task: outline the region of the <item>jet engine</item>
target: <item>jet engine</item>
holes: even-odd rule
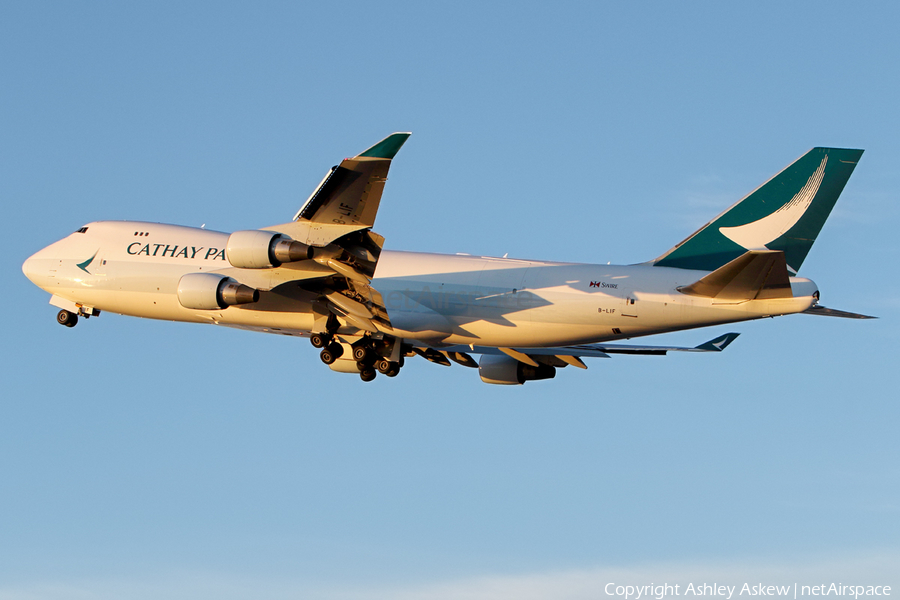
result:
[[[259,291],[248,286],[242,284],[229,277],[211,273],[192,273],[183,276],[179,281],[177,289],[177,298],[182,306],[189,309],[209,310],[222,309],[232,305],[248,304],[259,301]]]
[[[277,267],[284,263],[310,259],[314,256],[314,248],[305,244],[292,240],[288,237],[275,232],[259,230],[236,231],[229,236],[226,245],[226,257],[230,264],[237,268],[259,269]]]
[[[536,367],[526,364],[506,355],[483,355],[480,360],[479,367],[479,374],[483,382],[491,384],[508,385],[517,385],[522,384],[526,381],[548,379],[555,378],[556,368],[548,365],[540,365]]]

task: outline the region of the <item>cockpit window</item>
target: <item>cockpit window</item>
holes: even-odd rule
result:
[[[88,227],[83,227],[76,231],[76,233],[86,233],[88,229]]]

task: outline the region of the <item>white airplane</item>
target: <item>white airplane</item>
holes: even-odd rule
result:
[[[98,316],[102,311],[149,318],[212,324],[307,338],[321,351],[321,360],[335,371],[358,374],[364,382],[373,380],[377,372],[396,377],[406,358],[417,355],[437,364],[476,367],[485,383],[514,384],[554,377],[557,369],[567,366],[586,368],[582,358],[626,354],[664,354],[669,351],[720,352],[739,335],[732,332],[693,348],[623,345],[612,341],[659,333],[797,313],[858,318],[870,317],[821,307],[816,283],[796,274],[862,154],[862,150],[815,147],[762,186],[658,258],[641,264],[614,266],[381,250],[385,239],[372,230],[391,161],[411,134],[395,133],[330,170],[290,223],[232,233],[148,222],[93,222],[29,257],[22,266],[26,277],[51,294],[59,323],[72,328],[80,317]]]

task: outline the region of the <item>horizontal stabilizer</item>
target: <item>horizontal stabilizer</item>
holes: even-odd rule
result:
[[[723,335],[695,347],[650,346],[619,344],[592,344],[590,347],[596,348],[610,354],[656,355],[664,355],[671,351],[694,352],[719,352],[723,350],[741,334],[732,332]]]
[[[815,315],[856,319],[877,319],[878,317],[865,315],[828,308],[820,305],[816,305],[806,310],[801,314],[811,314]]]
[[[712,272],[690,285],[677,288],[681,293],[691,295],[726,300],[743,301],[757,299],[788,298],[792,297],[790,281],[783,252],[765,250],[761,251],[749,251]]]
[[[529,365],[544,363],[553,358],[560,360],[559,366],[565,364],[586,368],[580,358],[586,357],[601,358],[609,358],[609,354],[652,355],[666,355],[669,351],[692,352],[719,352],[723,350],[741,334],[738,333],[728,333],[695,347],[637,345],[604,343],[540,348],[502,348],[479,346],[458,346],[440,347],[438,355],[469,352],[476,354],[498,355],[505,354]],[[414,348],[415,352],[432,360],[423,353],[435,352],[430,348],[422,349]]]
[[[741,334],[737,333],[728,333],[723,335],[696,347],[696,350],[705,351],[714,351],[718,352],[723,350]]]

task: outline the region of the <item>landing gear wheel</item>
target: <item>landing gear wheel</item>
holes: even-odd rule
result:
[[[372,351],[370,350],[368,346],[362,345],[358,345],[353,348],[353,357],[357,362],[362,363],[367,363],[372,355]]]
[[[320,354],[320,360],[327,365],[334,363],[337,358],[328,348],[324,348]]]
[[[310,336],[310,340],[312,344],[315,348],[323,348],[328,345],[331,341],[331,336],[324,334],[317,333]]]
[[[77,324],[78,320],[78,315],[64,309],[59,311],[57,315],[57,321],[58,323],[67,327],[73,327]]]
[[[326,347],[325,347],[320,354],[321,361],[329,365],[335,362],[343,353],[343,348],[339,343],[333,342]]]
[[[367,382],[374,380],[376,377],[376,371],[371,367],[367,367],[360,371],[360,377],[362,381]]]
[[[374,366],[380,373],[385,374],[391,369],[392,363],[386,359],[380,359],[375,362]]]

